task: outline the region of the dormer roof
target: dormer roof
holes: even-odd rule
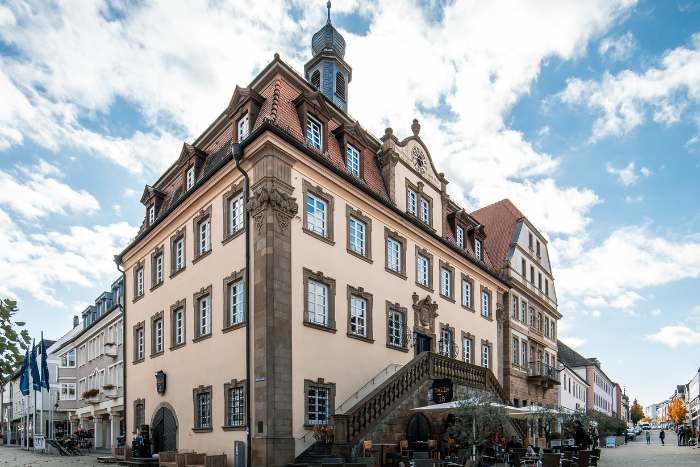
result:
[[[164,199],[166,195],[166,193],[158,189],[148,185],[145,188],[140,202],[145,205],[150,201],[153,196],[158,197]]]

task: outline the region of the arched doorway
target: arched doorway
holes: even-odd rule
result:
[[[155,412],[152,421],[151,428],[151,432],[155,446],[155,452],[175,451],[177,448],[177,422],[174,414],[170,407],[164,406],[160,406]]]
[[[422,443],[416,444],[416,442],[427,442],[430,437],[430,424],[427,418],[422,413],[415,413],[409,420],[407,424],[406,435],[409,445],[409,449],[418,450],[426,450],[428,444]]]

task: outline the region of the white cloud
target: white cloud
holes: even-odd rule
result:
[[[658,333],[645,336],[647,339],[653,341],[662,343],[674,348],[675,348],[682,344],[693,345],[700,343],[700,332],[696,332],[685,326],[680,325],[676,326],[668,326],[662,327]]]
[[[588,339],[577,337],[565,337],[559,336],[559,339],[565,344],[570,347],[574,348],[582,346],[587,340]]]
[[[645,122],[646,106],[653,107],[653,121],[667,125],[680,121],[687,106],[700,102],[700,33],[692,36],[691,43],[688,47],[682,46],[666,52],[658,61],[658,67],[650,67],[643,73],[637,73],[630,70],[623,70],[615,76],[606,71],[602,79],[598,81],[573,78],[568,80],[567,87],[555,96],[562,102],[574,105],[586,105],[590,111],[601,114],[594,122],[590,142],[608,136],[618,136],[629,132]]]
[[[121,206],[117,204],[116,203],[113,207],[114,210],[116,215],[119,216],[121,216]]]
[[[602,315],[601,314],[599,310],[595,310],[591,313],[593,317],[598,318]]]
[[[619,180],[618,181],[626,186],[634,185],[638,179],[638,176],[634,172],[634,162],[632,161],[628,166],[622,169],[615,169],[609,161],[607,164],[607,169],[608,173],[615,174],[619,176]]]
[[[657,317],[655,316],[659,316],[661,314],[661,310],[657,308],[657,309],[652,310],[651,315]]]
[[[540,129],[540,130],[538,133],[539,136],[544,136],[549,135],[550,129],[548,125],[544,127]]]
[[[71,305],[71,309],[76,313],[80,313],[86,309],[90,304],[89,302],[81,301],[76,301]]]
[[[635,197],[628,196],[623,200],[628,204],[629,204],[641,202],[643,201],[643,196],[642,195]]]
[[[99,202],[85,190],[76,191],[59,180],[64,176],[58,167],[40,159],[38,164],[31,166],[16,165],[14,171],[0,171],[0,206],[5,205],[21,217],[31,220],[51,214],[65,214],[65,209],[69,208],[72,212],[93,213],[99,209]]]
[[[651,175],[652,171],[649,169],[645,167],[642,167],[641,171],[644,176],[647,177]]]
[[[602,56],[608,54],[609,58],[613,60],[625,60],[629,58],[636,47],[636,42],[631,32],[628,33],[616,39],[610,38],[606,38],[601,41],[599,48],[599,52]]]

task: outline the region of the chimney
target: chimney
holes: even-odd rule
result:
[[[78,316],[74,314],[73,323],[74,328],[78,326],[80,322],[80,320]]]

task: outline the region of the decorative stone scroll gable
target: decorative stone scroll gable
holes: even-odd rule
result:
[[[430,295],[427,295],[425,299],[420,300],[418,295],[416,293],[412,294],[414,314],[414,322],[417,329],[427,332],[433,336],[435,333],[435,318],[439,316],[437,312],[438,304],[432,300]]]

